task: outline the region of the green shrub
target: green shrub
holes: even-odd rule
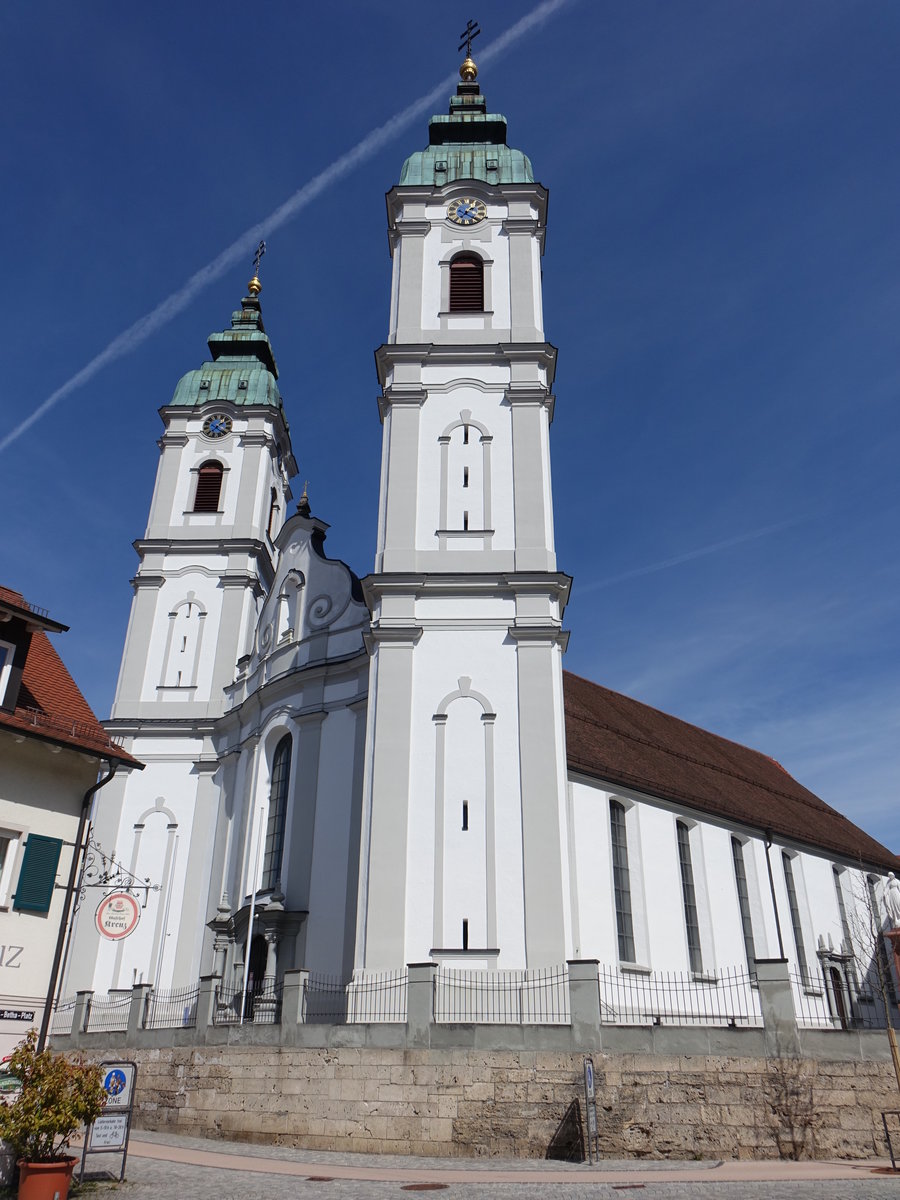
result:
[[[51,1161],[66,1157],[68,1143],[84,1122],[90,1124],[100,1115],[106,1096],[99,1067],[88,1063],[81,1058],[67,1058],[47,1050],[37,1053],[37,1033],[32,1029],[12,1053],[8,1070],[22,1082],[21,1092],[9,1105],[0,1104],[0,1136],[11,1144],[20,1158],[29,1162]]]

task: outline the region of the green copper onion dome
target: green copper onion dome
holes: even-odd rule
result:
[[[255,276],[249,289],[251,294],[243,298],[241,309],[232,314],[231,328],[210,334],[208,344],[213,359],[198,369],[187,373],[180,379],[171,402],[172,406],[200,406],[212,401],[225,401],[238,406],[268,406],[283,409],[282,398],[277,383],[278,371],[270,341],[264,329],[258,296],[259,286]]]
[[[486,102],[471,72],[467,72],[455,95],[451,97],[449,115],[433,115],[429,122],[429,147],[414,154],[405,161],[399,184],[437,186],[457,180],[478,180],[498,184],[535,182],[531,165],[527,155],[506,145],[507,123],[505,116],[487,112]]]

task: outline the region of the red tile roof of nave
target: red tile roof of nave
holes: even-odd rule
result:
[[[900,859],[795,780],[780,764],[766,755],[726,739],[570,673],[564,672],[565,715],[568,766],[574,771],[686,805],[700,811],[872,864],[897,870]]]
[[[44,631],[39,630],[32,635],[15,711],[10,712],[0,709],[0,727],[20,730],[34,736],[82,750],[123,763],[139,763],[113,741],[102,727]]]

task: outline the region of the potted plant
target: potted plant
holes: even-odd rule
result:
[[[20,1176],[18,1200],[65,1200],[77,1159],[66,1154],[69,1143],[82,1124],[91,1123],[100,1115],[106,1096],[99,1067],[87,1063],[81,1058],[67,1058],[47,1050],[37,1052],[37,1033],[32,1029],[9,1057],[8,1071],[21,1082],[21,1091],[6,1105],[0,1104],[0,1137],[9,1143],[17,1154]]]

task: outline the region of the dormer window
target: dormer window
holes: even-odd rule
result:
[[[483,262],[478,256],[470,254],[458,255],[450,262],[449,312],[484,312],[484,277]]]
[[[193,508],[194,513],[215,513],[219,511],[219,504],[223,475],[223,467],[221,463],[215,462],[206,462],[199,469]]]

